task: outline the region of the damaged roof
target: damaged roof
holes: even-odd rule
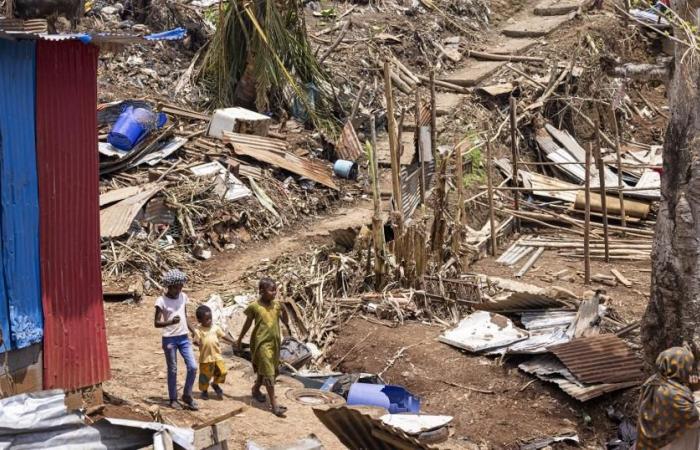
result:
[[[642,366],[642,361],[635,355],[624,341],[615,335],[609,334],[575,339],[568,343],[548,347],[582,383],[609,383],[632,382],[640,381],[643,377]]]

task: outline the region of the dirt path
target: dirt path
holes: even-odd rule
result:
[[[225,387],[226,397],[224,401],[200,402],[201,410],[197,412],[175,412],[166,407],[166,374],[159,332],[152,326],[154,297],[147,297],[139,304],[109,303],[105,304],[112,379],[103,385],[107,393],[127,401],[132,408],[148,415],[150,410],[158,409],[167,423],[186,426],[224,414],[241,402],[249,406],[245,411],[236,417],[235,427],[239,430],[231,448],[243,448],[248,438],[265,445],[280,445],[315,433],[329,450],[346,448],[315,418],[310,408],[295,403],[283,396],[289,389],[300,387],[299,383],[289,378],[282,378],[279,389],[283,404],[289,407],[288,419],[280,419],[273,416],[263,406],[251,401],[250,390],[253,375],[250,366],[235,359],[231,359],[230,370]],[[272,260],[286,253],[307,251],[315,244],[323,244],[331,241],[328,232],[336,229],[363,225],[371,219],[371,204],[366,201],[342,207],[330,215],[318,217],[285,235],[236,251],[219,255],[206,263],[203,269],[210,274],[212,282],[188,293],[194,302],[203,301],[212,293],[232,290],[239,278],[248,270],[257,266],[265,259]],[[184,381],[184,366],[180,360],[178,372],[180,387]]]

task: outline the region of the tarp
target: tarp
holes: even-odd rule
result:
[[[35,140],[35,43],[30,41],[11,42],[0,39],[0,134],[2,142],[0,146],[0,220],[2,276],[0,276],[0,325],[11,349],[22,348],[41,341],[43,332],[39,266],[39,213]]]

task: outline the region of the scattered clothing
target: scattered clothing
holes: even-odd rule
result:
[[[180,316],[180,322],[162,328],[162,337],[173,337],[187,335],[188,331],[186,317],[186,305],[188,301],[187,295],[181,292],[177,298],[173,299],[165,295],[158,297],[155,303],[155,306],[161,309],[164,321],[170,321],[176,316]]]
[[[250,345],[252,357],[252,362],[255,373],[263,378],[264,382],[273,384],[278,372],[280,352],[281,332],[279,323],[282,312],[282,305],[278,302],[273,300],[270,305],[266,306],[257,301],[251,303],[244,312],[246,316],[254,320],[254,328],[251,337]]]
[[[187,277],[185,273],[177,269],[172,269],[167,272],[163,275],[162,282],[163,286],[167,287],[175,285],[182,285],[186,283]]]
[[[695,405],[693,394],[690,388],[690,376],[694,366],[694,356],[688,349],[680,347],[674,347],[661,352],[656,361],[657,373],[649,378],[642,387],[639,412],[637,450],[645,450],[660,449],[670,444],[672,448],[697,448],[698,429],[692,427],[697,427],[700,423],[700,415]],[[682,447],[676,447],[676,442],[679,438],[683,440]],[[695,442],[694,446],[687,447],[689,440]]]
[[[219,385],[225,383],[227,373],[227,369],[223,360],[218,360],[214,362],[200,363],[199,368],[199,390],[203,393],[207,393],[210,383],[211,383],[214,390],[218,395],[220,390]]]
[[[164,336],[162,339],[162,345],[165,356],[167,368],[167,376],[169,400],[173,402],[177,401],[177,352],[179,351],[184,360],[187,370],[185,383],[183,391],[183,399],[192,399],[192,388],[195,381],[197,370],[197,366],[191,342],[186,334],[178,336]]]

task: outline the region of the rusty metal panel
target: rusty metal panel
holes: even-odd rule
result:
[[[262,162],[284,169],[301,176],[308,178],[334,190],[338,190],[338,186],[334,182],[331,174],[332,170],[320,161],[301,157],[287,151],[288,145],[284,140],[229,132],[223,131],[223,142],[232,145],[236,154],[248,156]]]
[[[341,159],[346,160],[355,161],[360,158],[363,152],[361,145],[355,130],[351,122],[348,121],[344,127],[338,143],[336,147],[336,152]]]
[[[643,376],[641,360],[635,355],[622,339],[611,334],[576,339],[568,343],[554,346],[549,348],[582,383],[610,383],[629,382],[641,380]]]
[[[482,303],[473,306],[476,309],[494,312],[515,312],[533,310],[539,310],[553,308],[562,308],[568,305],[556,299],[543,295],[532,294],[523,292],[514,292],[505,299],[490,303]]]
[[[379,417],[387,412],[381,408],[367,407],[356,407],[340,406],[338,407],[321,407],[313,409],[315,415],[329,430],[335,434],[342,443],[352,450],[393,450],[399,448],[404,449],[427,450],[434,448],[423,443],[400,430],[382,423]],[[375,414],[371,413],[378,409]]]
[[[640,381],[631,381],[620,383],[588,384],[580,383],[562,363],[554,357],[550,355],[543,355],[531,359],[518,365],[519,369],[536,376],[543,381],[554,383],[567,394],[576,399],[583,402],[596,398],[607,393],[639,385]]]
[[[45,324],[44,353],[44,389],[60,388],[68,390],[101,383],[110,377],[102,294],[100,264],[99,192],[96,113],[97,95],[97,47],[73,41],[59,42],[37,41],[37,108],[36,119],[38,172],[39,177],[41,276]]]

